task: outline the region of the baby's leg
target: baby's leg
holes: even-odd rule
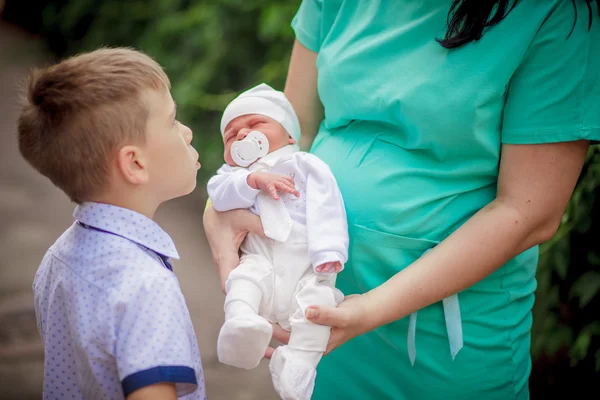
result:
[[[337,306],[343,299],[342,293],[335,288],[335,277],[331,274],[319,274],[311,273],[299,282],[297,290],[294,296],[290,320],[291,328],[291,335],[288,345],[278,347],[274,353],[269,365],[275,388],[282,399],[291,400],[299,400],[310,399],[314,387],[316,376],[316,368],[326,348],[330,335],[330,327],[316,324],[309,321],[305,318],[305,309],[311,305],[322,305]]]
[[[226,283],[227,294],[225,301],[225,321],[220,331],[217,346],[218,357],[220,362],[240,368],[249,369],[255,368],[263,358],[272,336],[272,326],[266,319],[259,315],[261,300],[270,298],[272,291],[272,268],[268,260],[264,257],[256,255],[247,255],[242,257],[240,265],[232,271]]]

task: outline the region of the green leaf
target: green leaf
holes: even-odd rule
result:
[[[547,350],[549,354],[555,354],[559,350],[564,347],[569,345],[572,341],[572,337],[573,335],[570,327],[562,325],[559,325],[555,327],[552,335],[550,335],[546,338],[547,342]]]
[[[562,281],[566,278],[569,264],[569,259],[567,254],[561,252],[556,255],[555,260],[555,270]]]
[[[600,265],[600,255],[598,254],[593,250],[589,252],[587,256],[587,261],[592,265]]]
[[[579,298],[579,303],[580,307],[584,307],[597,295],[600,290],[600,273],[596,271],[588,271],[578,278],[572,287],[569,294],[570,298]]]
[[[580,333],[576,339],[570,350],[570,354],[572,359],[572,366],[576,365],[577,363],[585,358],[588,352],[591,341],[593,336],[600,334],[600,321],[595,321],[595,322],[586,326]]]

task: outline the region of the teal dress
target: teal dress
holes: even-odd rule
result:
[[[588,11],[584,0],[576,0],[579,15],[573,28],[575,13],[571,0],[521,0],[501,24],[486,30],[482,39],[455,50],[446,50],[434,39],[443,37],[451,0],[304,0],[292,22],[297,40],[317,54],[318,91],[326,113],[310,151],[330,165],[346,202],[350,234],[350,259],[337,281],[344,294],[363,293],[385,282],[445,238],[495,198],[501,145],[547,143],[581,139],[600,140],[600,22],[597,5],[593,5],[593,25],[588,32]],[[417,316],[407,317],[356,338],[324,357],[319,365],[314,399],[528,399],[530,344],[538,250],[536,246],[515,257],[484,280],[463,291],[446,308],[443,301],[418,311]]]

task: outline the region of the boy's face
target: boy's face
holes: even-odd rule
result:
[[[188,194],[193,191],[196,185],[197,170],[201,167],[198,161],[199,156],[196,150],[191,146],[192,132],[189,128],[176,120],[176,106],[168,90],[158,91],[151,90],[147,92],[144,98],[149,107],[149,115],[147,123],[146,144],[144,152],[147,159],[149,182],[151,188],[157,195],[163,201]]]
[[[242,140],[252,131],[259,131],[265,135],[269,142],[269,153],[279,149],[289,144],[294,144],[296,141],[292,138],[281,124],[270,118],[259,114],[249,114],[234,119],[226,126],[223,138],[224,142],[224,158],[227,164],[231,166],[237,166],[233,160],[230,152],[232,143]]]

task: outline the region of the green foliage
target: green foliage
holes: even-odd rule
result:
[[[223,161],[222,144],[218,127],[221,111],[239,90],[264,81],[278,88],[283,88],[293,37],[290,23],[300,0],[229,0],[211,1],[189,0],[50,0],[44,10],[42,36],[47,38],[52,48],[61,56],[102,46],[133,46],[153,56],[164,66],[172,81],[174,97],[178,104],[180,119],[195,131],[194,145],[200,150],[202,165],[199,188]],[[597,199],[600,188],[600,152],[594,147],[589,153],[582,175],[566,211],[560,229],[553,239],[541,246],[532,341],[534,368],[532,376],[546,372],[536,372],[535,359],[550,364],[555,360],[562,360],[559,355],[567,352],[569,367],[578,373],[567,378],[559,371],[566,386],[569,379],[592,374],[600,369],[600,324],[597,311],[600,305],[600,203]],[[537,378],[543,386],[556,377],[542,376]]]

